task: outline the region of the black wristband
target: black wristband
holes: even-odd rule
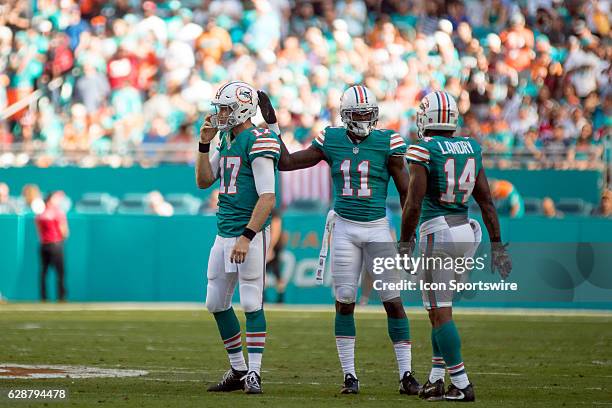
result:
[[[252,240],[256,236],[256,232],[251,229],[247,227],[245,227],[244,232],[243,230],[242,236],[246,237],[247,239]]]
[[[208,153],[210,150],[210,143],[203,143],[199,142],[199,152],[202,153]]]

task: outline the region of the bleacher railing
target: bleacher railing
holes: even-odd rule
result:
[[[110,146],[105,149],[70,147],[59,147],[51,148],[41,141],[34,141],[25,143],[0,144],[0,167],[10,167],[30,165],[45,167],[52,165],[66,166],[71,165],[87,167],[98,166],[108,166],[119,167],[135,165],[153,166],[163,164],[170,164],[193,163],[196,158],[197,150],[196,142],[170,142],[162,144],[144,144],[137,146]],[[606,154],[602,154],[600,149],[594,147],[586,151],[581,151],[580,159],[572,159],[564,152],[547,155],[546,152],[535,152],[525,149],[517,149],[501,152],[483,152],[483,163],[487,168],[532,169],[552,168],[557,169],[594,169],[607,170],[609,159]]]

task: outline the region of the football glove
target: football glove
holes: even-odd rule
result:
[[[258,102],[262,116],[267,124],[273,124],[277,122],[276,114],[268,95],[262,90],[258,90]]]
[[[502,278],[502,279],[506,279],[510,273],[512,269],[512,262],[510,257],[507,252],[507,248],[508,244],[503,244],[500,242],[491,242],[492,266],[491,270],[493,274],[497,270]]]
[[[416,246],[416,239],[413,237],[412,239],[406,242],[401,241],[397,243],[397,247],[399,255],[403,258],[405,256],[409,257],[409,258],[413,256],[413,253]],[[416,272],[411,265],[404,271],[410,274],[415,274]]]

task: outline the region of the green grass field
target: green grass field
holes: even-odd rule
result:
[[[149,372],[147,376],[127,378],[11,380],[0,378],[0,389],[23,388],[68,388],[70,398],[65,402],[47,402],[47,406],[178,407],[280,407],[307,406],[311,408],[333,406],[394,407],[429,404],[414,397],[400,396],[397,390],[396,364],[387,334],[385,315],[381,312],[358,312],[356,364],[362,388],[359,396],[338,395],[341,377],[332,328],[333,316],[332,312],[268,311],[268,336],[263,364],[264,395],[248,396],[239,392],[221,395],[205,393],[206,386],[218,380],[229,365],[213,319],[205,310],[159,311],[68,311],[64,310],[24,311],[10,306],[0,306],[0,363],[81,365],[110,368],[142,369]],[[479,406],[494,407],[513,405],[521,407],[612,405],[612,315],[590,316],[474,314],[460,313],[455,317],[463,339],[463,354],[470,379],[474,383]],[[430,352],[429,339],[430,331],[424,312],[410,311],[413,342],[413,362],[418,380],[423,381],[429,370]],[[0,398],[2,406],[45,406],[43,402],[11,402]]]

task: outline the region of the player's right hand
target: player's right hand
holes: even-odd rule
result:
[[[262,90],[257,90],[258,98],[258,104],[263,117],[267,124],[277,123],[277,119],[276,114],[268,95]]]
[[[503,244],[500,242],[491,242],[491,248],[492,262],[491,269],[494,274],[497,269],[502,279],[506,279],[510,273],[512,269],[512,262],[510,257],[507,252],[507,248],[508,244]]]
[[[217,133],[218,130],[214,127],[212,125],[210,120],[212,115],[208,114],[205,118],[203,123],[200,129],[200,143],[210,143]]]

